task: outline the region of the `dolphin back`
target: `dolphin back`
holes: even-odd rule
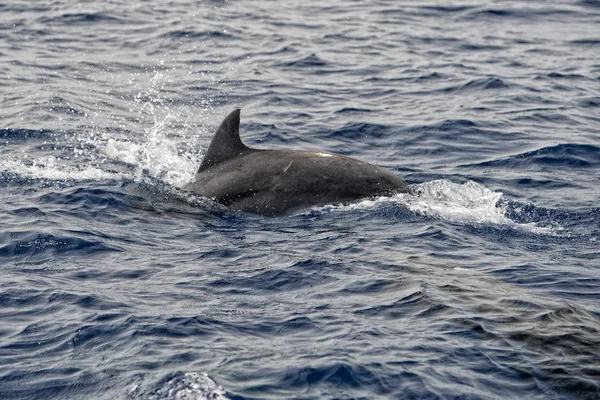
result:
[[[386,169],[353,158],[328,153],[293,150],[272,150],[252,149],[244,145],[239,137],[240,110],[238,109],[228,115],[222,122],[214,136],[194,180],[186,185],[184,189],[193,191],[233,209],[268,216],[279,216],[288,215],[304,208],[336,202],[352,201],[368,197],[411,192],[408,184],[401,178]]]

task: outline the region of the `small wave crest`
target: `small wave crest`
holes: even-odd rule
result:
[[[141,384],[134,385],[128,398],[144,400],[163,399],[198,400],[229,400],[223,388],[219,385],[205,373],[189,372],[185,373],[181,372],[176,372],[167,375],[166,377],[158,382],[147,384],[149,385]]]

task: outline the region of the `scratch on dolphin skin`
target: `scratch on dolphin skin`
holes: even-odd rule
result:
[[[283,170],[283,171],[285,174],[291,165],[292,165],[293,161],[291,161]]]

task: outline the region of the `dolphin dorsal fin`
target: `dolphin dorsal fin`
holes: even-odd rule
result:
[[[239,155],[243,152],[250,149],[242,143],[239,135],[240,113],[240,109],[236,109],[227,116],[220,125],[212,140],[200,166],[198,172],[205,170],[213,166],[235,157]]]

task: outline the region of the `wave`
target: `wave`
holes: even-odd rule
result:
[[[0,233],[0,257],[7,262],[31,264],[43,264],[52,261],[55,257],[70,256],[74,257],[92,255],[101,252],[119,252],[123,250],[98,238],[90,239],[86,239],[79,237],[49,234],[51,233],[31,231],[14,231]]]
[[[42,17],[38,19],[40,23],[52,25],[80,25],[84,24],[87,25],[97,23],[109,23],[130,24],[132,21],[120,18],[110,15],[105,12],[96,12],[94,13],[66,13],[49,17]]]
[[[595,145],[589,144],[564,143],[514,155],[505,158],[473,164],[469,164],[459,165],[460,168],[481,167],[499,167],[513,169],[529,170],[535,167],[544,167],[546,166],[568,168],[595,168],[600,166],[600,147]]]

